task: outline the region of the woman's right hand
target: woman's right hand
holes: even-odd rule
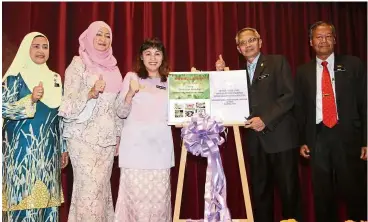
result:
[[[129,86],[129,90],[127,94],[126,93],[125,102],[130,104],[132,100],[132,99],[134,96],[139,90],[139,84],[138,80],[132,79],[131,78]]]
[[[100,75],[98,81],[97,79],[94,85],[91,89],[88,94],[88,99],[95,98],[93,99],[97,99],[99,95],[100,92],[101,94],[104,90],[106,83],[103,79],[103,77],[104,76]]]
[[[32,97],[32,102],[35,103],[42,98],[42,97],[44,93],[43,83],[41,82],[39,82],[39,85],[34,87],[33,90],[32,95],[31,99]]]
[[[133,75],[135,76],[130,76],[129,85],[129,90],[126,95],[125,100],[126,103],[131,104],[132,100],[132,99],[139,90],[140,88],[139,80],[137,75]]]
[[[131,79],[130,82],[128,94],[132,94],[133,96],[139,91],[140,85],[139,87],[139,82],[137,80],[133,79]]]
[[[97,99],[99,95],[99,91],[95,90],[95,87],[92,87],[88,94],[88,100],[94,98],[92,99]]]
[[[106,82],[103,80],[103,76],[100,74],[99,78],[95,83],[93,88],[100,93],[102,93],[103,92],[106,85]]]

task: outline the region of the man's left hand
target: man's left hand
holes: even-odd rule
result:
[[[263,121],[262,121],[260,117],[254,117],[251,119],[246,121],[245,124],[245,128],[250,128],[258,132],[262,131],[263,129],[264,131],[265,125]]]
[[[360,158],[363,160],[367,161],[367,147],[362,147],[361,150],[361,154]]]

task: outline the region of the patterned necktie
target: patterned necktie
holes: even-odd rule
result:
[[[323,68],[322,79],[322,104],[323,118],[323,122],[327,127],[331,128],[337,124],[337,115],[335,99],[330,76],[327,66],[328,62],[324,61],[322,63]]]
[[[256,66],[256,63],[252,63],[247,66],[247,67],[250,80],[250,83],[252,83],[252,81],[254,74]]]

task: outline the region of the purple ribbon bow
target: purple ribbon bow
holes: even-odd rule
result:
[[[223,124],[213,119],[208,115],[202,116],[195,115],[191,119],[191,121],[188,126],[182,128],[181,133],[186,149],[194,155],[199,156],[206,157],[208,161],[206,176],[205,197],[205,208],[204,217],[205,221],[213,222],[216,221],[231,221],[229,210],[226,203],[226,181],[218,146],[224,143],[224,138],[218,135],[226,129]]]

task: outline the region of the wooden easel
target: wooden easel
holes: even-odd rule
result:
[[[248,183],[246,170],[244,161],[243,154],[241,139],[240,135],[239,126],[244,126],[244,124],[225,124],[225,126],[229,126],[233,127],[234,135],[236,146],[238,161],[240,174],[243,193],[244,200],[247,219],[232,219],[232,222],[254,222],[253,214],[252,210],[250,197]],[[187,151],[183,143],[182,145],[180,163],[179,170],[177,188],[176,193],[174,213],[173,218],[173,222],[186,222],[188,219],[179,219],[181,206],[184,178],[185,169],[186,167]],[[226,67],[225,70],[228,71],[228,67]],[[193,72],[193,67],[192,70]]]

